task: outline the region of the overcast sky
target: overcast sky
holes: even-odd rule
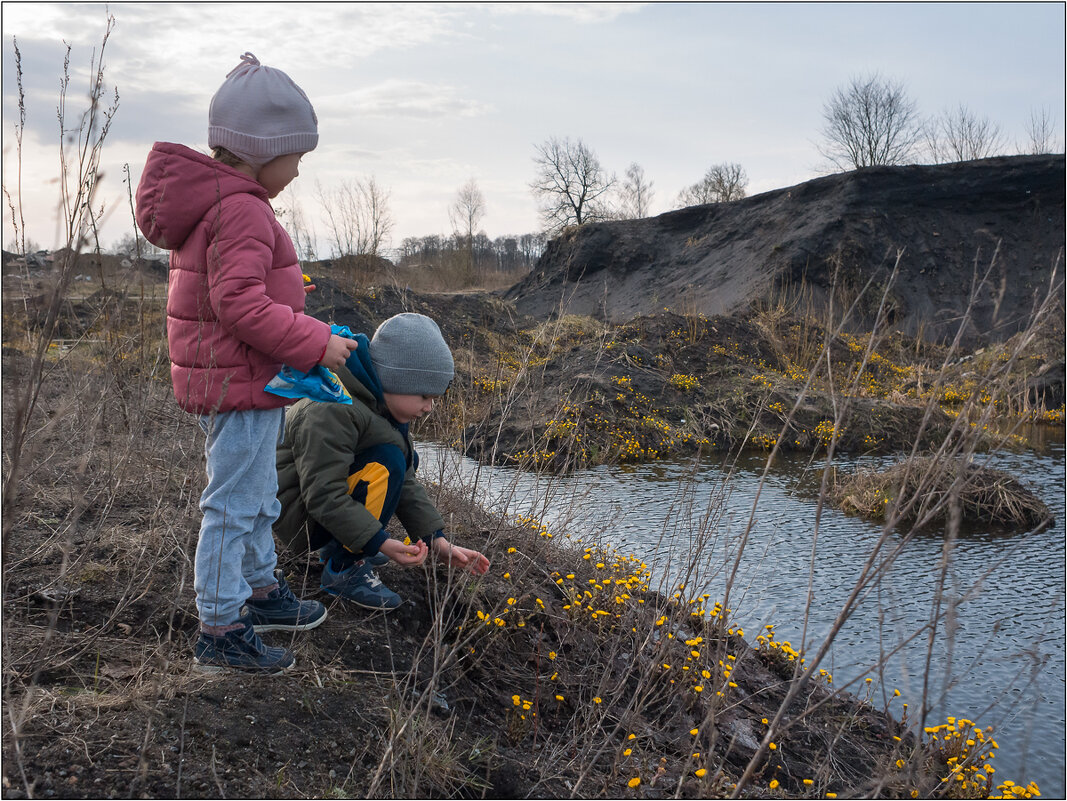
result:
[[[133,229],[122,174],[127,163],[135,186],[152,142],[165,139],[206,151],[207,108],[212,95],[246,49],[267,65],[285,70],[307,93],[319,115],[320,145],[302,164],[301,176],[279,200],[294,197],[322,240],[327,233],[315,199],[316,181],[328,190],[345,180],[372,176],[388,191],[395,225],[392,240],[450,231],[447,209],[461,185],[474,177],[486,200],[483,228],[490,237],[538,231],[541,227],[532,193],[535,146],[554,136],[583,140],[608,170],[621,174],[635,161],[653,182],[653,213],[669,210],[682,188],[697,181],[711,164],[736,161],[747,171],[750,195],[799,183],[826,171],[818,151],[824,103],[852,77],[876,72],[903,85],[925,115],[962,105],[998,124],[1012,153],[1026,140],[1025,125],[1033,110],[1048,110],[1061,144],[1064,130],[1065,8],[1063,3],[575,4],[113,3],[108,7],[117,21],[104,55],[106,82],[119,92],[119,107],[105,145],[100,199],[110,211],[102,232],[105,247]],[[104,4],[3,3],[3,182],[14,196],[18,177],[14,131],[18,116],[13,39],[20,51],[27,110],[20,181],[28,236],[43,247],[56,246],[59,161],[57,103],[66,42],[71,44],[68,116],[84,107],[91,59],[99,50],[108,8]],[[5,198],[3,244],[12,242],[11,215]]]

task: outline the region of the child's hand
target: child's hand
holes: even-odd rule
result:
[[[316,290],[316,285],[312,284],[306,284],[303,289],[307,295]]]
[[[358,343],[354,340],[334,334],[331,334],[325,353],[319,363],[324,366],[331,369],[336,369],[344,365],[350,353],[358,348]]]
[[[419,565],[423,563],[428,553],[428,549],[425,543],[421,539],[410,545],[406,545],[400,540],[389,538],[384,541],[380,547],[380,551],[385,554],[393,561],[400,565],[407,567]]]
[[[443,563],[448,565],[466,569],[476,575],[484,575],[489,569],[489,560],[480,552],[450,544],[444,536],[433,539],[433,548],[438,559]]]

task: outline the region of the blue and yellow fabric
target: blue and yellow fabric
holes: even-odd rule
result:
[[[265,391],[278,396],[297,399],[306,398],[321,402],[331,402],[351,405],[353,399],[336,375],[320,363],[305,373],[287,365],[283,366],[273,379],[264,387]],[[330,326],[332,334],[355,340],[355,336],[348,327],[334,324]]]
[[[396,510],[405,478],[407,467],[405,455],[399,447],[389,444],[375,445],[357,454],[352,464],[347,481],[350,497],[361,504],[380,521],[382,528],[364,547],[361,553],[356,554],[343,547],[335,550],[334,563],[336,569],[340,569],[360,558],[375,554],[388,535],[384,529]],[[335,539],[330,531],[315,521],[311,527],[310,536],[312,549],[323,547]]]

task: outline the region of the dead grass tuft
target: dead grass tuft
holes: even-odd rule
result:
[[[1007,473],[986,466],[969,463],[962,458],[948,459],[927,456],[913,458],[882,470],[863,469],[846,476],[836,477],[830,491],[830,499],[845,512],[873,520],[887,520],[899,504],[901,511],[900,521],[909,523],[926,518],[926,510],[937,509],[927,522],[943,522],[949,519],[953,506],[958,507],[963,522],[983,522],[1012,527],[1032,528],[1046,525],[1052,522],[1050,510],[1036,495]],[[919,503],[901,503],[918,498]]]

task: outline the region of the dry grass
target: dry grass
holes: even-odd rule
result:
[[[985,522],[1015,528],[1037,528],[1052,523],[1048,507],[1028,489],[1007,473],[982,465],[965,463],[962,459],[938,459],[934,457],[915,457],[884,470],[864,469],[847,476],[837,477],[830,490],[830,499],[847,513],[878,521],[893,517],[898,502],[905,512],[899,516],[900,523],[910,523],[920,519],[933,523],[943,523],[956,513],[963,522]],[[935,514],[926,514],[930,509],[938,509]]]

